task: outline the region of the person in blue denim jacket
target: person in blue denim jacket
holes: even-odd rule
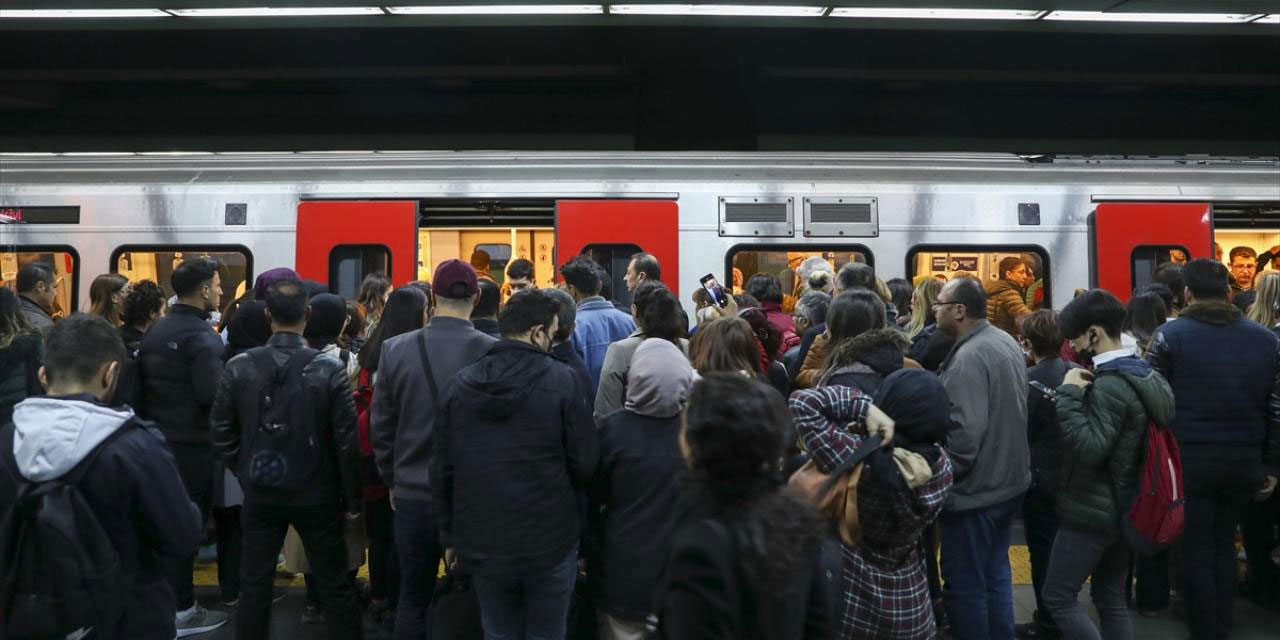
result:
[[[633,318],[617,309],[599,294],[605,273],[589,256],[578,256],[560,268],[566,289],[577,303],[576,324],[572,340],[574,348],[587,367],[594,396],[609,344],[627,338],[636,328]]]

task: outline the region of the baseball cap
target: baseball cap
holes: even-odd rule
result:
[[[436,295],[448,298],[459,299],[467,298],[475,295],[479,292],[477,275],[474,269],[469,263],[456,259],[450,259],[439,264],[435,270],[432,285]]]

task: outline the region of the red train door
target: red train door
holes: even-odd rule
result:
[[[415,280],[417,271],[417,245],[416,236],[418,205],[416,201],[320,201],[299,204],[296,229],[296,270],[300,277],[336,286],[331,277],[341,265],[344,256],[354,256],[349,263],[385,263],[380,260],[362,261],[361,255],[385,256],[389,263],[388,273],[395,287]],[[358,273],[350,275],[364,277]]]
[[[1211,204],[1207,203],[1107,203],[1098,205],[1093,215],[1091,229],[1094,235],[1094,262],[1092,276],[1094,286],[1108,290],[1125,302],[1129,299],[1134,288],[1150,282],[1151,273],[1159,264],[1181,258],[1180,252],[1188,259],[1213,256]]]
[[[661,265],[662,280],[675,294],[679,295],[679,256],[678,207],[676,201],[636,200],[569,200],[557,202],[555,251],[558,281],[558,268],[586,250],[599,251],[603,254],[616,256],[612,270],[615,282],[615,299],[629,299],[618,286],[627,260],[633,247],[653,254]]]

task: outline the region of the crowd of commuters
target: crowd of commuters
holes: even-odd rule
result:
[[[217,629],[234,617],[237,638],[268,638],[279,555],[305,570],[308,621],[323,622],[331,638],[360,638],[376,627],[400,640],[425,638],[441,612],[432,609],[440,572],[469,578],[479,626],[487,639],[609,638],[958,638],[1132,638],[1129,594],[1141,614],[1178,604],[1196,640],[1228,636],[1237,579],[1235,532],[1243,531],[1248,596],[1272,607],[1280,603],[1275,485],[1280,471],[1280,272],[1258,270],[1258,256],[1232,251],[1230,266],[1204,259],[1167,263],[1126,303],[1104,290],[1081,291],[1057,312],[1028,303],[1033,267],[1019,257],[1002,261],[996,278],[884,280],[863,262],[799,261],[793,297],[772,274],[753,274],[736,297],[697,291],[693,327],[651,253],[633,255],[623,279],[632,303],[625,310],[611,300],[611,274],[587,255],[561,266],[562,287],[539,288],[528,260],[514,260],[496,282],[486,254],[439,263],[430,279],[395,287],[380,273],[368,277],[350,302],[284,268],[264,271],[242,297],[224,306],[217,263],[188,259],[171,275],[172,302],[157,283],[102,275],[90,287],[91,311],[55,321],[48,311],[58,283],[42,263],[22,268],[16,293],[0,287],[0,505],[28,504],[48,482],[75,490],[119,553],[117,606],[86,599],[96,638],[183,638]],[[1122,533],[1123,514],[1141,482],[1148,424],[1171,428],[1181,448],[1187,527],[1178,543],[1155,555],[1135,554]],[[1036,608],[1030,623],[1015,626],[1009,547],[1017,518],[1024,521]],[[215,530],[221,606],[205,608],[195,598],[192,570],[209,521]],[[1086,580],[1100,626],[1079,600]],[[367,584],[352,569],[368,562]]]

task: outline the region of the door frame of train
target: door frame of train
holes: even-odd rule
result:
[[[341,201],[307,201],[299,203],[297,212],[295,268],[300,278],[318,281],[328,284],[330,255],[335,247],[346,245],[383,245],[390,251],[390,276],[393,286],[399,286],[417,279],[417,236],[419,203],[415,200],[378,201],[345,200]]]
[[[554,262],[558,281],[559,268],[581,253],[588,246],[598,244],[634,244],[657,258],[663,273],[662,282],[679,297],[679,225],[678,204],[676,200],[630,200],[556,200]]]
[[[1126,303],[1132,295],[1134,280],[1132,264],[1134,250],[1144,246],[1181,246],[1190,251],[1189,259],[1212,256],[1213,231],[1211,202],[1104,202],[1098,204],[1088,220],[1091,242],[1090,278],[1091,286],[1106,289]]]

